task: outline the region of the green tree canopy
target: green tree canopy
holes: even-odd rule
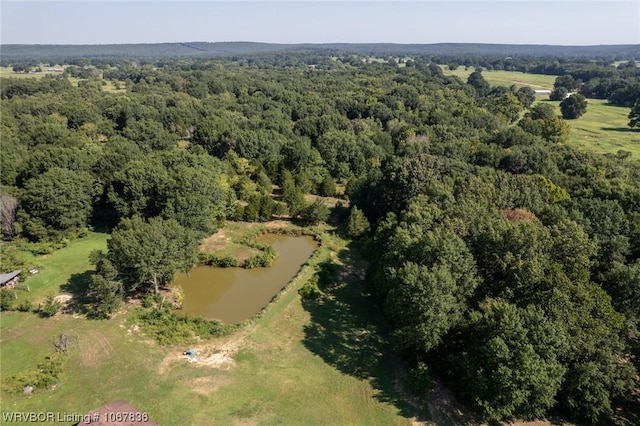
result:
[[[128,219],[124,219],[113,232],[108,242],[108,252],[107,257],[126,285],[127,291],[133,291],[141,288],[150,287],[155,293],[159,292],[159,287],[170,282],[176,272],[189,270],[195,262],[197,246],[197,239],[192,231],[183,227],[174,219],[166,220],[159,218],[152,218],[146,221],[138,216]]]
[[[92,176],[85,172],[75,172],[62,168],[54,167],[41,175],[27,181],[21,196],[21,208],[18,213],[17,219],[27,236],[34,240],[44,240],[77,231],[88,226],[89,220],[92,210],[93,198],[97,193]]]
[[[562,117],[566,119],[576,119],[583,115],[587,110],[587,102],[585,97],[579,94],[574,94],[563,100],[560,104],[560,108],[562,113]]]
[[[638,99],[635,103],[633,107],[632,107],[628,117],[630,121],[629,122],[629,127],[634,128],[640,128],[640,99]]]

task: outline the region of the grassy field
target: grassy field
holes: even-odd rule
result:
[[[43,71],[39,73],[14,73],[11,67],[0,67],[0,78],[36,79],[40,79],[47,75],[59,76],[61,73]],[[120,88],[117,88],[112,81],[104,80],[104,84],[102,87],[103,91],[111,93],[122,93],[126,92],[126,88],[124,82],[120,82]],[[75,77],[67,77],[73,86],[78,86],[78,83],[83,80]],[[56,66],[52,68],[60,68],[60,66]],[[42,67],[45,70],[49,67]]]
[[[46,71],[38,73],[14,73],[12,67],[0,67],[0,77],[9,78],[34,78],[38,79],[43,77],[46,75],[60,75],[60,73],[52,72],[46,72]],[[54,68],[58,68],[57,66]]]
[[[629,108],[618,107],[607,104],[607,100],[589,99],[587,111],[583,116],[576,120],[567,120],[571,127],[570,142],[573,146],[583,150],[603,154],[610,153],[614,154],[621,149],[631,152],[634,159],[640,159],[640,131],[628,128],[628,121]],[[511,71],[490,71],[484,70],[482,74],[492,86],[497,85],[509,86],[515,84],[519,86],[528,85],[535,89],[552,89],[556,76],[529,74]],[[446,66],[442,66],[445,75],[456,75],[465,81],[474,68],[465,70],[463,66],[454,71],[450,71]],[[548,102],[554,105],[560,115],[559,102],[552,102],[542,97],[537,102]]]
[[[509,87],[514,84],[517,86],[529,86],[535,89],[545,89],[549,90],[553,89],[553,84],[557,76],[524,73],[516,71],[495,71],[483,70],[482,74],[486,81],[492,86],[500,85]],[[441,65],[444,74],[457,76],[466,82],[469,75],[474,71],[474,67],[470,67],[466,71],[464,67],[459,67],[454,71],[449,70],[447,66]]]
[[[95,249],[106,250],[107,234],[92,232],[86,237],[73,242],[66,247],[51,254],[42,256],[34,259],[39,268],[39,273],[22,281],[30,287],[29,292],[21,290],[17,291],[19,301],[26,298],[36,304],[44,299],[48,293],[58,294],[72,291],[74,285],[80,285],[75,281],[93,267],[89,263],[88,254]]]
[[[587,112],[581,117],[575,120],[566,120],[571,127],[570,144],[582,150],[603,154],[610,153],[614,154],[621,149],[631,152],[633,159],[640,159],[640,131],[628,128],[628,116],[630,109],[609,105],[606,100],[588,99]],[[545,101],[538,102],[547,102],[554,105],[560,115],[559,102]]]
[[[398,396],[395,376],[396,364],[380,331],[378,318],[371,296],[364,291],[345,241],[327,233],[325,243],[282,294],[262,314],[231,336],[193,344],[203,354],[201,362],[190,364],[180,355],[185,347],[161,347],[143,334],[130,322],[126,311],[107,321],[92,321],[77,315],[60,314],[50,319],[42,319],[32,313],[4,312],[0,315],[1,344],[0,348],[1,376],[3,380],[12,375],[34,367],[53,351],[53,342],[60,333],[67,333],[76,344],[67,355],[66,368],[58,386],[52,390],[34,393],[31,397],[2,391],[2,411],[47,411],[82,413],[121,398],[125,398],[160,424],[385,424],[410,424],[417,411]],[[43,266],[40,289],[66,288],[74,277],[88,270],[87,256],[90,250],[104,245],[104,234],[91,234],[88,238],[71,243],[68,247],[39,261]],[[303,302],[296,290],[326,261],[346,265],[335,283],[318,302]]]

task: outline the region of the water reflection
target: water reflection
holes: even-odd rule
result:
[[[251,317],[260,311],[292,278],[317,247],[312,238],[307,236],[296,237],[270,234],[260,237],[260,242],[273,246],[278,253],[276,260],[267,268],[246,269],[238,268],[219,268],[207,266],[200,266],[193,269],[187,274],[179,274],[174,281],[175,285],[181,285],[184,290],[185,300],[182,308],[179,312],[211,319],[218,319],[228,323],[236,323]]]

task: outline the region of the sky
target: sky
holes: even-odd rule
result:
[[[31,1],[1,0],[0,5],[0,44],[105,44],[128,43],[249,41],[279,43],[439,43],[444,42],[522,44],[583,45],[614,44],[640,44],[640,0],[628,1],[607,0],[593,1],[576,0],[430,1],[332,1],[326,0],[304,1],[165,1],[159,0],[135,1]]]

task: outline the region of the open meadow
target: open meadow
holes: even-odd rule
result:
[[[611,105],[606,100],[594,99],[588,99],[587,112],[578,119],[567,121],[571,128],[569,143],[579,149],[600,154],[615,154],[620,150],[631,151],[633,159],[640,159],[640,129],[631,130],[628,126],[628,116],[630,109]],[[554,105],[560,115],[559,102],[545,101]]]
[[[601,154],[614,154],[621,150],[631,151],[633,159],[640,159],[640,131],[629,129],[628,124],[629,108],[619,107],[608,104],[607,100],[595,99],[588,99],[587,111],[580,119],[566,121],[571,127],[570,144],[583,150]],[[485,70],[481,73],[490,85],[515,86],[529,86],[534,89],[552,89],[556,76],[523,73],[514,71],[491,71]],[[474,70],[473,66],[466,70],[461,66],[453,72],[445,66],[441,66],[445,75],[455,75],[466,81],[469,75]],[[559,101],[549,101],[547,96],[538,97],[538,102],[550,102],[557,110],[560,115]]]
[[[533,74],[516,71],[512,71],[494,70],[490,71],[486,69],[482,71],[482,75],[491,86],[495,86],[499,85],[508,87],[514,84],[517,86],[529,86],[535,90],[549,90],[553,89],[553,84],[557,76],[538,74]],[[475,69],[470,66],[467,70],[463,65],[452,71],[447,66],[443,65],[441,67],[445,75],[455,75],[465,82],[469,76]]]

